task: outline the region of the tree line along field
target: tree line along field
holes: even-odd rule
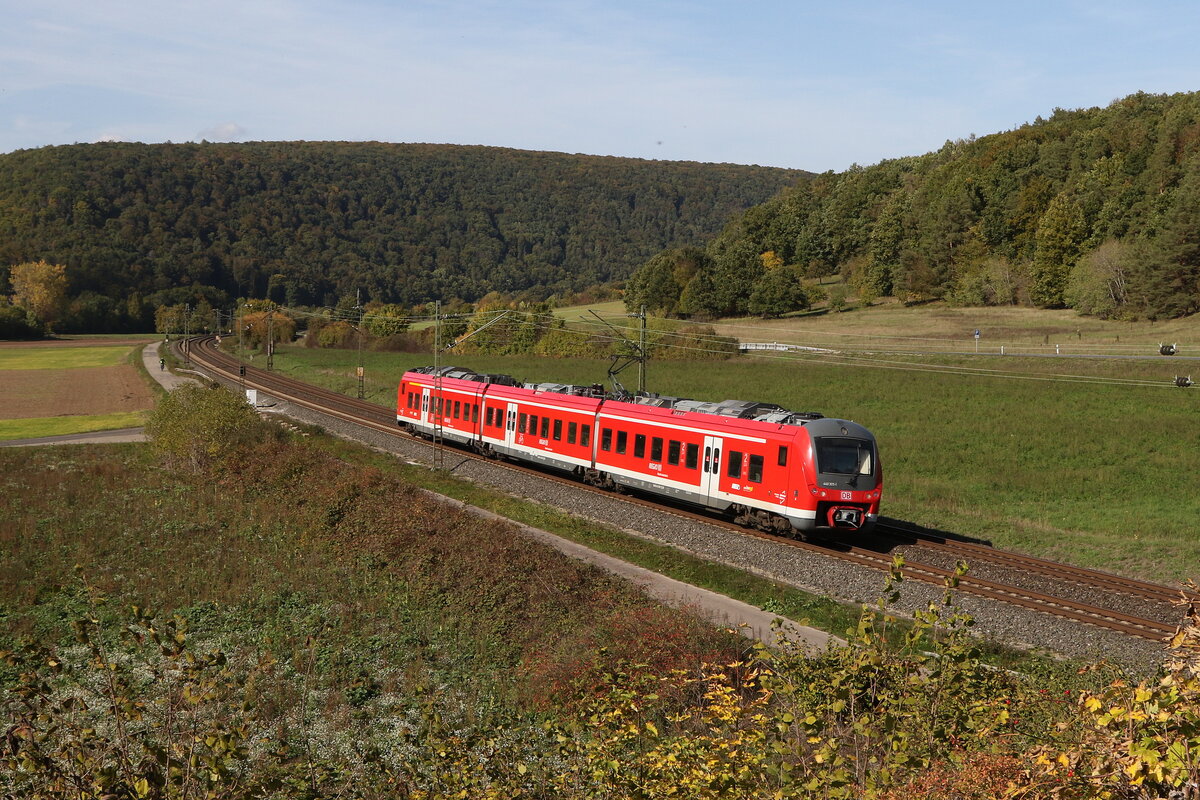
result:
[[[986,539],[998,546],[1159,581],[1177,581],[1193,576],[1200,561],[1200,538],[1193,533],[1200,502],[1193,489],[1200,462],[1200,429],[1195,424],[1195,393],[1169,385],[1138,386],[1113,383],[1116,379],[1143,376],[1152,381],[1161,378],[1161,361],[1005,358],[1003,375],[964,374],[963,366],[978,367],[979,361],[951,355],[925,356],[904,362],[892,357],[846,365],[810,358],[740,358],[706,364],[702,371],[690,362],[651,362],[647,369],[649,391],[707,400],[755,400],[856,420],[878,436],[885,474],[884,516],[922,526]],[[608,361],[447,354],[440,361],[490,373],[506,373],[523,380],[588,384],[605,381]],[[356,352],[289,347],[276,351],[276,370],[350,393],[356,391]],[[432,363],[432,355],[368,352],[364,354],[367,397],[391,406],[399,378],[407,368]],[[1063,373],[1090,377],[1088,383],[1065,382]],[[632,368],[621,376],[629,387],[637,384]]]

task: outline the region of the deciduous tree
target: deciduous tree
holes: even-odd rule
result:
[[[1087,233],[1081,211],[1073,199],[1064,192],[1056,196],[1051,202],[1038,227],[1032,273],[1031,298],[1035,305],[1048,308],[1055,308],[1064,306],[1069,273],[1079,255],[1082,242],[1086,239]]]
[[[51,264],[43,260],[35,262],[28,262],[12,266],[10,273],[10,282],[13,290],[12,299],[13,304],[24,308],[35,315],[49,330],[58,321],[66,305],[68,283],[65,265]]]

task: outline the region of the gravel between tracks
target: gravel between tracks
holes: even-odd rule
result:
[[[483,461],[468,459],[449,447],[444,462],[456,475],[593,520],[614,526],[631,534],[672,546],[701,557],[733,566],[815,593],[851,603],[875,603],[885,580],[880,572],[750,537],[737,536],[713,526],[627,504],[617,499],[577,491],[572,487],[507,470]],[[1017,607],[960,594],[955,597],[959,607],[975,617],[975,633],[1013,646],[1036,649],[1088,661],[1104,660],[1146,671],[1161,663],[1164,651],[1162,643],[1141,640]],[[422,442],[373,431],[291,404],[281,403],[272,410],[301,422],[317,425],[332,433],[422,464],[432,462],[432,447]],[[901,586],[901,596],[894,610],[906,613],[923,608],[942,597],[939,588],[908,581]]]

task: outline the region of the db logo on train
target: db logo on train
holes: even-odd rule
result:
[[[852,492],[848,491],[841,491],[841,500],[852,500],[853,496]]]

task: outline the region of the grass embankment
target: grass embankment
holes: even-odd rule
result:
[[[1200,540],[1193,521],[1200,517],[1200,496],[1194,490],[1194,476],[1200,468],[1200,426],[1195,425],[1197,394],[1171,386],[1169,372],[1181,363],[1168,360],[1006,358],[918,354],[905,357],[859,355],[851,364],[820,355],[707,362],[702,370],[687,362],[651,362],[648,369],[649,388],[660,393],[714,400],[730,398],[759,400],[856,420],[870,427],[879,437],[886,480],[883,514],[916,525],[991,540],[995,545],[1159,581],[1178,581],[1195,575],[1200,567]],[[589,384],[604,378],[608,362],[452,354],[442,360],[481,371],[508,373],[525,380],[548,380]],[[277,350],[276,369],[350,394],[356,392],[355,352],[289,348]],[[396,385],[405,368],[430,362],[420,355],[365,353],[367,397],[387,406],[393,405]],[[1155,381],[1151,387],[1121,383],[1130,377]]]

